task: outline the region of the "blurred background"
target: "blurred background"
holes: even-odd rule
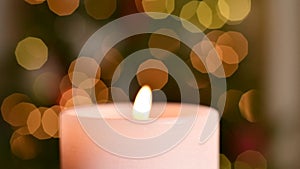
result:
[[[216,78],[227,78],[227,92],[219,94],[219,103],[227,99],[221,122],[220,169],[254,169],[299,168],[298,158],[300,154],[297,144],[300,140],[300,136],[297,130],[300,121],[297,104],[300,99],[299,82],[299,23],[297,18],[299,2],[292,0],[283,2],[278,0],[271,1],[243,0],[204,0],[200,1],[182,0],[11,0],[7,1],[1,0],[0,5],[0,78],[0,101],[1,105],[0,128],[0,168],[13,169],[60,169],[59,156],[59,115],[62,110],[74,106],[74,96],[81,105],[112,102],[111,91],[116,91],[123,95],[122,89],[110,87],[113,74],[124,58],[137,50],[154,47],[170,51],[178,56],[190,67],[196,78],[198,85],[187,84],[198,89],[201,96],[201,104],[210,106],[211,85],[207,74],[211,74]],[[157,30],[158,33],[137,35],[123,40],[111,49],[100,64],[88,57],[77,58],[82,46],[93,33],[104,25],[120,17],[139,12],[161,12],[174,15],[188,20],[204,32],[208,37],[193,47],[202,49],[205,59],[202,63],[192,50],[178,40],[158,34],[160,32],[176,35],[172,30]],[[174,79],[168,75],[168,71],[163,62],[165,56],[152,52],[154,59],[141,64],[140,69],[131,83],[129,96],[132,101],[141,85],[148,84],[154,89],[160,89],[165,92],[168,101],[176,102],[180,101],[179,89]],[[222,65],[215,63],[209,44],[213,44],[214,49],[222,61]],[[142,70],[143,66],[154,64],[163,70]],[[220,74],[220,66],[224,67],[225,75]],[[81,77],[76,81],[71,80],[75,75]],[[95,96],[90,96],[92,89],[96,91]],[[75,63],[79,65],[78,69],[74,70]],[[117,76],[122,76],[122,72],[116,72]],[[72,95],[72,91],[76,91],[76,96]],[[97,72],[96,77],[90,72]],[[184,25],[187,30],[194,31]]]

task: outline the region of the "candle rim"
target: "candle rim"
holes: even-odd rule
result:
[[[106,103],[108,104],[104,104],[84,105],[66,109],[61,112],[62,115],[67,115],[76,116],[82,118],[98,118],[99,114],[95,114],[94,110],[98,110],[98,112],[96,113],[99,113],[99,108],[103,108],[102,112],[107,112],[108,108],[109,110],[110,108],[109,113],[101,113],[101,117],[106,119],[117,120],[122,120],[125,118],[117,112],[114,103]],[[210,110],[218,112],[213,108],[208,106],[189,103],[168,102],[167,104],[166,102],[166,106],[165,110],[175,106],[177,107],[174,107],[180,111],[174,116],[175,115],[160,115],[159,118],[162,119],[172,119],[177,118],[180,113],[184,113],[180,116],[184,117],[188,117],[192,114],[188,112],[180,112],[182,108],[183,105],[189,107],[189,106],[193,107],[197,106],[197,115],[200,116],[206,116],[210,111]],[[77,111],[90,109],[92,106],[92,112],[90,111],[87,113],[80,113],[78,112],[74,113],[75,111],[73,110],[77,110]],[[157,102],[153,102],[151,107],[157,107],[155,106],[163,105],[163,103]],[[124,102],[125,103],[117,103],[120,105],[130,105],[132,108],[132,105]],[[150,121],[154,119],[150,115],[149,119]],[[110,109],[113,105],[114,109]]]

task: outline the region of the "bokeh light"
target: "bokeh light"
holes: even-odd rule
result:
[[[80,57],[73,61],[69,67],[68,73],[69,75],[70,80],[74,86],[79,87],[77,88],[88,89],[94,87],[97,82],[100,78],[101,73],[101,69],[97,63],[93,58],[87,57]]]
[[[95,90],[97,103],[104,103],[108,102],[109,98],[109,90],[105,83],[104,82],[100,80],[95,86]]]
[[[260,169],[267,169],[267,161],[263,155],[260,152],[252,150],[247,150],[238,155],[234,164],[234,168],[237,169],[246,169],[248,168],[253,169],[251,168]]]
[[[26,126],[22,126],[24,127],[17,128],[13,133],[10,138],[10,143],[11,145],[14,140],[16,138],[23,135],[29,135],[30,134],[27,127]]]
[[[222,27],[223,27],[227,20],[219,16],[217,10],[217,1],[215,0],[204,0],[200,2],[197,10],[197,15],[200,23],[206,27],[208,29],[218,29]]]
[[[110,17],[115,11],[117,7],[117,1],[115,0],[100,0],[102,1],[96,0],[85,0],[84,3],[87,14],[94,18],[95,19],[99,20],[102,19],[106,19]]]
[[[238,70],[238,66],[240,65],[236,64],[228,64],[224,62],[223,61],[216,71],[212,72],[212,74],[219,78],[227,78],[231,76]]]
[[[162,61],[154,59],[148,59],[140,65],[137,71],[136,77],[140,86],[148,85],[152,89],[161,89],[168,81],[168,70],[167,68]]]
[[[193,67],[202,73],[210,73],[219,78],[225,78],[230,77],[238,70],[239,64],[248,54],[248,41],[241,33],[232,31],[226,32],[215,30],[207,33],[207,39],[203,40],[194,46],[190,54],[190,59]],[[200,52],[199,56],[194,53],[194,49]],[[203,62],[199,57],[203,58]]]
[[[234,64],[228,64],[222,61],[221,58],[226,59],[230,61],[230,56],[219,56],[222,55],[228,54],[228,52],[221,50],[224,48],[215,48],[214,46],[214,42],[208,41],[209,40],[204,40],[194,46],[193,49],[190,54],[190,59],[193,67],[202,73],[210,73],[217,77],[222,78],[230,77],[231,76],[235,73],[238,68],[238,63]],[[197,56],[194,52],[194,50],[198,50],[200,54],[200,56]],[[199,57],[200,57],[204,60],[202,61]]]
[[[41,39],[33,37],[27,37],[18,43],[18,44],[15,51],[16,59],[19,65],[28,70],[36,70],[42,67],[46,62],[48,58],[48,49],[47,47]]]
[[[196,53],[192,51],[190,54],[190,59],[193,67],[197,70],[202,73],[207,73],[207,70],[203,62]]]
[[[197,16],[199,20],[200,23],[207,28],[209,28],[212,23],[213,17],[213,13],[211,9],[207,4],[205,1],[200,1],[198,7],[197,12]]]
[[[46,1],[44,0],[26,0],[24,1],[32,5],[40,4]]]
[[[231,169],[231,163],[227,157],[223,154],[220,154],[220,169]]]
[[[59,89],[61,94],[68,90],[72,88],[72,84],[70,80],[69,75],[65,75],[60,81],[59,85]]]
[[[191,52],[190,53],[190,59],[193,67],[197,70],[202,73],[207,73],[208,71],[205,65],[206,65],[206,59],[210,52],[214,50],[214,44],[208,40],[202,40],[193,47]],[[201,56],[199,56],[193,51],[198,51],[198,54]],[[217,54],[215,53],[211,53],[211,55],[213,54]],[[199,59],[202,58],[203,60]]]
[[[29,160],[35,158],[38,154],[39,150],[38,145],[36,141],[32,136],[28,135],[28,133],[24,132],[24,128],[19,128],[21,129],[16,130],[12,136],[10,142],[11,150],[13,154],[20,158],[24,160]]]
[[[23,102],[22,102],[13,107],[10,112],[9,117],[7,122],[13,126],[25,126],[27,122],[27,120],[31,112],[35,109],[36,109],[36,106],[31,103]]]
[[[235,51],[234,51],[232,47],[228,46],[220,45],[216,45],[216,47],[215,47],[218,54],[220,58],[223,61],[228,64],[238,64],[239,62],[239,57]]]
[[[13,108],[18,104],[22,102],[29,102],[30,100],[31,99],[27,96],[23,94],[17,93],[13,93],[5,98],[2,103],[1,107],[1,111],[3,119],[7,122],[9,122],[11,118],[11,113],[10,113]]]
[[[203,31],[206,30],[206,27],[202,25],[199,21],[198,17],[197,16],[197,11],[199,3],[199,1],[190,1],[184,5],[181,10],[180,14],[180,18],[182,18],[190,22],[199,29]],[[199,31],[192,26],[183,21],[182,24],[184,28],[191,32],[197,32]]]
[[[148,15],[153,18],[158,19],[166,18],[167,16],[173,12],[175,4],[175,0],[142,0],[142,5],[144,10]],[[148,12],[158,12],[160,13],[153,14],[147,13]]]
[[[59,103],[63,110],[65,108],[70,108],[76,106],[83,105],[87,105],[92,104],[92,100],[90,96],[85,90],[78,88],[71,88],[63,93],[60,99]]]
[[[56,110],[55,109],[55,108],[50,108],[46,110],[43,115],[42,120],[42,125],[45,132],[46,133],[52,137],[58,132],[59,126],[58,114]],[[56,107],[58,109],[57,105]]]
[[[244,20],[250,12],[251,10],[251,0],[218,0],[218,4],[217,6],[219,10],[219,12],[222,16],[223,17],[230,21],[234,23],[237,22]]]
[[[244,118],[250,122],[257,122],[259,119],[260,114],[259,113],[259,94],[257,90],[252,89],[244,93],[241,98],[238,105],[239,105],[239,107],[241,114]]]
[[[56,114],[58,118],[58,122],[60,122],[60,115],[62,111],[61,106],[57,105],[52,106],[51,108]],[[58,123],[58,128],[57,132],[53,135],[53,138],[59,138],[60,128],[60,123]]]
[[[80,0],[47,0],[48,6],[51,11],[60,16],[64,16],[71,15],[79,6]]]
[[[42,124],[40,124],[36,131],[33,133],[32,134],[34,137],[40,140],[43,140],[51,138],[51,136],[45,132],[44,128],[43,128]],[[45,112],[48,108],[46,107],[39,107],[38,109],[41,114],[42,118]]]
[[[32,111],[30,113],[28,117],[27,122],[26,122],[29,133],[31,134],[35,133],[40,126],[41,124],[41,113],[39,109],[37,108]]]
[[[210,50],[210,51],[207,56],[205,60],[205,64],[208,72],[211,73],[215,73],[218,68],[222,66],[222,62],[219,57],[218,53],[214,50]]]
[[[180,42],[181,41],[177,40],[179,37],[178,36],[173,30],[169,29],[160,29],[151,34],[148,43],[149,48],[158,48],[171,52],[175,52],[179,50],[180,46]],[[161,59],[161,60],[165,59],[168,55],[167,53],[158,51],[156,50],[152,50],[150,49],[151,54],[156,58]],[[171,38],[171,36],[177,37],[177,38],[176,40],[175,38]]]
[[[238,58],[240,63],[248,54],[248,42],[246,38],[239,32],[232,31],[228,31],[219,36],[217,41],[217,45],[222,45],[232,47],[233,50],[235,51],[239,58]]]
[[[224,32],[225,31],[217,30],[213,30],[209,32],[206,34],[206,37],[212,42],[216,43],[220,35],[221,36]]]

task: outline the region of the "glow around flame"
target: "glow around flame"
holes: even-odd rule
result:
[[[139,91],[135,99],[133,107],[133,112],[132,114],[134,119],[137,120],[148,120],[152,104],[152,92],[150,87],[146,85],[139,90]]]

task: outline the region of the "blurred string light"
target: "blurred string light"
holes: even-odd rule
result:
[[[206,27],[202,25],[199,21],[197,14],[198,4],[199,6],[199,1],[190,1],[184,5],[181,10],[180,14],[180,18],[182,18],[190,22],[201,30],[203,31],[206,30]],[[193,27],[190,26],[192,25],[185,23],[187,22],[182,22],[183,27],[191,32],[197,32],[197,30]]]
[[[43,138],[40,136],[42,132],[43,131],[47,131],[50,129],[46,129],[45,124],[43,127],[43,123],[47,124],[51,123],[52,128],[58,125],[58,115],[61,111],[60,106],[57,105],[50,108],[42,107],[37,108],[34,104],[30,103],[29,100],[28,96],[22,94],[16,93],[15,93],[5,98],[2,104],[1,109],[3,117],[7,117],[3,119],[13,126],[18,128],[23,128],[25,127],[28,132],[28,134],[31,134],[35,136],[39,136],[36,138]],[[55,136],[53,135],[57,133],[57,130],[56,131],[56,132],[49,136]],[[56,115],[55,117],[53,114],[54,112]],[[21,130],[19,131],[25,131],[25,129]],[[54,129],[58,129],[58,127],[54,128]],[[38,131],[39,130],[43,130],[42,131]],[[37,131],[39,132],[38,134]]]
[[[48,58],[48,49],[47,47],[41,39],[33,37],[28,37],[19,42],[15,50],[16,59],[19,65],[28,70],[36,70],[41,68],[46,62]]]
[[[248,52],[248,41],[241,33],[232,31],[225,32],[216,30],[207,33],[207,39],[204,39],[194,46],[190,54],[190,59],[192,63],[193,67],[202,73],[210,73],[220,78],[224,78],[232,76],[238,69],[238,64],[247,56]],[[201,56],[196,55],[193,50],[199,50]],[[225,70],[223,75],[222,68]],[[199,57],[203,58],[202,62]]]
[[[213,30],[209,32],[206,34],[206,35],[209,40],[213,43],[215,44],[217,41],[220,35],[221,36],[224,32],[225,31],[217,30]]]
[[[18,157],[24,160],[27,160],[35,158],[38,155],[39,151],[39,146],[36,140],[31,136],[30,136],[28,131],[26,127],[21,127],[23,128],[20,128],[13,133],[11,138],[10,141],[10,145],[12,153]]]
[[[148,44],[149,48],[159,48],[173,53],[179,50],[180,48],[180,41],[178,40],[176,40],[180,38],[179,37],[173,30],[169,29],[160,29],[151,34],[151,35],[148,41]],[[150,49],[151,54],[156,58],[162,60],[166,59],[168,56],[169,55],[165,52],[160,52],[156,50],[152,50]],[[177,37],[178,38],[176,39],[170,37]]]
[[[217,6],[218,0],[204,0],[200,2],[199,3],[197,10],[197,16],[200,23],[207,29],[218,29],[222,27],[223,27],[227,20],[219,16],[217,10]],[[211,19],[207,19],[208,16]]]
[[[59,119],[58,121],[59,115],[59,113],[61,110],[60,106],[54,106],[52,107],[47,109],[44,113],[42,117],[42,125],[45,132],[46,133],[50,136],[53,137],[58,137],[59,123]]]
[[[220,65],[218,68],[215,72],[213,72],[211,73],[217,77],[222,78],[226,78],[232,76],[238,69],[238,64],[228,64],[224,62],[222,62],[223,69]]]
[[[42,125],[42,123],[40,123],[38,127],[38,128],[31,134],[35,137],[40,140],[50,139],[52,137],[46,133]],[[38,107],[40,108],[36,109],[37,112],[41,114],[42,118],[44,114],[44,112],[49,108],[45,107]]]
[[[59,85],[59,89],[61,94],[68,90],[72,88],[72,84],[70,80],[68,73],[67,75],[63,76],[60,81]]]
[[[9,124],[16,127],[25,126],[28,118],[31,112],[36,109],[36,106],[31,103],[23,102],[16,105],[11,109],[10,114],[8,121]]]
[[[175,0],[142,0],[142,4],[144,12],[145,12],[151,17],[155,19],[160,19],[168,17],[173,11],[174,9],[175,4]],[[146,12],[159,12],[159,15],[158,13],[154,14],[148,13]]]
[[[115,11],[117,7],[117,1],[115,0],[84,0],[84,4],[87,14],[94,18],[94,19],[98,20],[102,19],[106,19],[110,17]]]
[[[246,18],[250,12],[251,8],[251,0],[218,0],[218,5],[217,3],[218,10],[221,16],[228,20],[229,22],[227,23],[232,24],[238,23]]]
[[[96,99],[97,103],[107,103],[109,100],[109,90],[105,83],[104,82],[100,80],[100,82],[99,80],[95,86]]]
[[[18,93],[14,93],[6,97],[3,101],[1,106],[1,110],[2,116],[5,121],[9,123],[12,118],[11,111],[17,104],[24,102],[29,102],[30,100],[31,99],[27,96],[23,94]]]
[[[267,162],[265,158],[260,152],[252,150],[247,150],[238,155],[234,163],[234,169],[253,169],[251,168],[260,169],[267,169]]]
[[[32,5],[40,4],[46,1],[47,0],[26,0],[24,1]]]
[[[231,163],[229,159],[223,154],[220,154],[220,169],[231,169]]]
[[[259,97],[260,99],[259,94],[257,90],[256,90],[253,89],[246,92],[242,95],[238,105],[242,116],[247,120],[253,123],[258,121],[259,119]]]
[[[213,50],[213,42],[211,42],[207,40],[202,40],[193,47],[191,52],[190,55],[190,60],[192,64],[193,67],[197,70],[202,73],[208,73],[207,69],[204,64],[203,62],[205,62],[205,58],[208,56],[209,52]],[[198,51],[198,52],[200,56],[199,56],[193,51]],[[203,60],[199,59],[202,58]]]
[[[252,89],[244,93],[238,90],[232,89],[231,89],[223,93],[219,98],[218,103],[223,103],[226,99],[224,110],[222,116],[222,118],[228,121],[232,122],[238,120],[242,117],[249,122],[253,123],[257,122],[260,118],[259,112],[259,94],[257,90]]]
[[[213,21],[213,12],[212,10],[205,1],[200,1],[202,2],[199,2],[197,10],[197,16],[200,23],[207,28],[209,28]]]
[[[71,108],[75,106],[84,105],[88,105],[93,103],[91,98],[89,94],[83,89],[77,88],[72,88],[62,93],[61,98],[60,96],[59,105],[63,108],[61,109]]]
[[[22,159],[27,160],[35,158],[38,154],[40,152],[39,147],[37,140],[42,140],[52,138],[58,138],[59,134],[58,129],[59,131],[59,114],[61,110],[60,106],[57,105],[50,108],[42,107],[37,107],[31,103],[31,99],[27,96],[23,94],[18,93],[14,93],[5,98],[2,103],[1,108],[2,115],[4,120],[8,123],[13,126],[15,130],[11,137],[10,142],[11,150],[13,154]]]
[[[25,126],[23,127],[21,127],[15,130],[12,135],[10,141],[10,143],[11,145],[15,138],[16,138],[20,136],[27,135],[28,135],[31,133],[27,130],[29,129]]]
[[[232,47],[220,45],[217,45],[216,48],[217,53],[218,53],[220,58],[226,63],[229,64],[237,64],[239,63],[239,59],[237,54],[236,53],[232,48]]]
[[[222,66],[222,60],[221,62],[218,54],[217,51],[213,50],[210,50],[207,56],[206,57],[205,62],[206,68],[208,72],[215,73],[217,69],[221,66]]]
[[[30,112],[30,116],[29,114],[26,124],[27,122],[27,127],[30,134],[31,134],[35,133],[40,126],[41,122],[41,118],[42,116],[40,110],[37,108]]]
[[[217,45],[222,46],[227,46],[232,48],[234,53],[235,51],[236,53],[234,54],[238,56],[238,62],[240,62],[247,56],[248,52],[248,42],[246,38],[239,32],[231,31],[227,31],[229,32],[225,32],[221,35],[219,37],[216,42]],[[229,57],[227,58],[234,57],[231,55],[225,55],[224,58]]]
[[[69,67],[68,73],[71,83],[75,86],[82,89],[88,89],[94,87],[97,82],[100,78],[101,73],[101,69],[97,62],[92,58],[90,57],[79,57],[72,62]],[[76,64],[76,68],[75,66]]]
[[[79,6],[80,0],[47,0],[48,6],[51,11],[60,16],[64,16],[71,15]]]
[[[151,89],[162,89],[164,85],[168,82],[168,68],[166,67],[162,61],[154,59],[149,59],[142,63],[138,68],[136,76],[139,84],[140,86],[149,85]]]
[[[226,24],[237,24],[244,20],[248,15],[251,9],[251,0],[206,0],[200,1],[192,0],[194,1],[189,1],[182,6],[179,16],[182,18],[187,20],[197,26],[200,30],[204,31],[207,29],[217,29],[221,28]],[[142,0],[142,8],[141,5],[140,0],[135,0],[136,6],[139,12],[160,12],[168,14],[171,14],[174,9],[174,2],[170,0],[165,0],[161,1],[155,0]],[[190,27],[184,22],[182,22],[183,26],[188,30],[192,32],[196,31],[194,28]],[[155,18],[164,18],[162,16]],[[169,10],[167,9],[169,4]],[[165,15],[165,17],[169,15]]]

